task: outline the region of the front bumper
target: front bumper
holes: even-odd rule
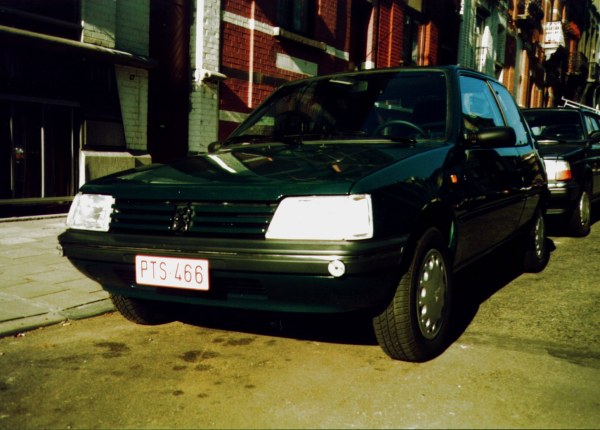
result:
[[[562,182],[556,183],[549,183],[548,187],[550,192],[550,198],[547,210],[547,215],[559,215],[571,213],[578,201],[581,190],[581,187],[575,182],[570,182],[568,183]]]
[[[406,237],[374,241],[340,242],[211,239],[188,237],[167,237],[140,235],[122,235],[76,230],[68,230],[58,237],[63,253],[76,268],[114,294],[153,300],[250,309],[295,312],[341,312],[365,309],[386,305],[394,291],[400,274],[399,269]],[[208,259],[210,268],[210,290],[206,292],[154,287],[135,284],[135,257],[139,254],[168,257]],[[332,261],[342,261],[346,268],[344,276],[334,278],[327,268]]]

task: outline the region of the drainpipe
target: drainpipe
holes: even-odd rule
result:
[[[379,35],[380,7],[379,0],[373,0],[373,6],[371,38],[372,38],[370,47],[371,67],[369,68],[377,68],[378,64],[378,57]]]
[[[248,83],[248,95],[247,104],[249,108],[253,108],[253,95],[254,73],[254,61],[255,25],[255,0],[251,0],[251,5],[250,27],[249,48],[249,60]]]

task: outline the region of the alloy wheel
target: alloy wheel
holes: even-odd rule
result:
[[[437,249],[432,249],[426,254],[420,271],[419,282],[416,293],[417,317],[420,329],[423,336],[427,339],[432,339],[436,337],[441,328],[444,316],[446,296],[448,287],[447,272],[442,254]]]

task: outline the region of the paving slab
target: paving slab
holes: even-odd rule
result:
[[[57,249],[58,244],[57,237],[65,228],[66,215],[54,215],[23,218],[0,219],[0,337],[17,334],[29,330],[74,319],[81,319],[113,311],[114,309],[107,293],[96,283],[86,277],[69,264],[68,260],[60,256]]]

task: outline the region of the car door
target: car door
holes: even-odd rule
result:
[[[588,153],[588,161],[593,173],[593,186],[592,195],[596,197],[600,196],[600,142],[596,141],[592,141]],[[584,112],[586,131],[588,139],[593,132],[600,132],[600,116],[585,112]]]
[[[516,138],[516,148],[518,152],[518,157],[514,159],[515,171],[514,182],[517,187],[514,197],[521,200],[523,211],[519,219],[519,227],[525,224],[532,219],[534,212],[538,208],[542,189],[546,182],[544,168],[535,148],[533,138],[525,119],[508,90],[497,82],[490,82],[504,114],[506,125],[510,126],[515,132]]]
[[[490,147],[482,145],[465,143],[464,148],[464,159],[460,165],[462,178],[461,191],[464,200],[455,202],[460,206],[455,207],[459,224],[459,240],[457,244],[457,261],[467,260],[499,243],[510,236],[518,226],[524,205],[522,191],[523,183],[520,172],[522,161],[518,146],[514,145],[507,147]],[[469,136],[484,129],[507,126],[494,92],[485,78],[462,74],[459,78],[461,101],[462,134],[466,143],[470,140]]]

